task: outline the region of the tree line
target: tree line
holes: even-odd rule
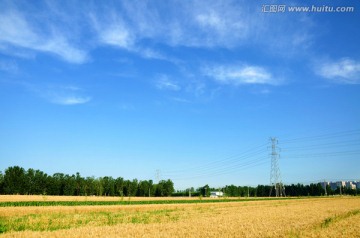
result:
[[[218,188],[211,187],[207,185],[194,189],[193,187],[185,190],[174,191],[174,183],[169,179],[160,181],[155,185],[152,180],[146,180],[140,181],[136,179],[128,180],[121,177],[115,178],[108,176],[96,178],[94,176],[88,177],[82,177],[78,172],[72,175],[61,173],[57,173],[49,175],[39,170],[35,170],[31,168],[27,170],[18,166],[14,166],[6,169],[4,175],[0,170],[0,194],[40,195],[38,194],[55,195],[82,196],[143,196],[198,196],[209,197],[211,191],[222,191],[225,196],[234,197],[269,197],[271,188],[269,185],[258,185],[257,187],[228,185]],[[320,183],[314,183],[306,185],[299,184],[284,185],[286,196],[313,196],[334,195],[342,194],[343,195],[356,195],[360,194],[360,189],[353,189],[345,187],[338,187],[333,191],[329,185],[325,190]],[[270,196],[274,196],[274,192]]]
[[[222,187],[218,188],[210,187],[209,185],[205,185],[205,186],[197,188],[198,189],[190,188],[185,190],[177,191],[172,196],[200,196],[209,197],[211,191],[222,191],[224,194],[224,196],[235,197],[263,197],[274,196],[274,188],[270,195],[271,186],[267,185],[259,185],[255,187],[247,186],[241,186],[229,185]],[[360,195],[360,189],[353,189],[345,187],[338,187],[333,191],[329,185],[326,188],[326,194],[324,189],[320,183],[312,183],[308,185],[299,184],[284,185],[286,196],[315,196],[334,195]]]
[[[155,185],[152,180],[145,180],[141,181],[136,179],[128,180],[121,177],[115,178],[108,176],[95,178],[94,176],[88,177],[82,177],[79,172],[71,175],[62,173],[54,173],[53,175],[49,175],[41,171],[30,168],[27,170],[18,166],[14,166],[6,168],[4,175],[0,170],[0,194],[9,194],[32,195],[46,194],[47,195],[90,196],[96,195],[97,196],[171,196],[174,191],[174,183],[169,179],[160,181]]]

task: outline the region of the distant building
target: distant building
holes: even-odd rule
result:
[[[324,190],[326,186],[330,186],[331,190],[335,191],[337,189],[340,187],[344,187],[352,189],[360,189],[360,181],[356,182],[357,181],[339,181],[335,182],[320,182],[320,184]]]
[[[356,184],[352,183],[354,182],[349,181],[347,182],[346,183],[346,187],[352,189],[356,189]]]
[[[346,182],[344,181],[339,181],[335,182],[330,182],[329,184],[332,190],[336,190],[338,187],[342,187],[346,186]]]
[[[320,184],[325,191],[326,187],[331,183],[327,182],[320,182]]]
[[[218,191],[211,191],[210,193],[210,197],[220,197],[224,196],[223,193],[224,192]]]
[[[333,191],[337,189],[337,187],[338,187],[336,182],[330,182],[329,184],[330,186]]]

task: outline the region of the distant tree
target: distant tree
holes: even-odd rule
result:
[[[225,186],[224,192],[226,195],[227,196],[233,197],[238,196],[240,196],[240,192],[239,187],[238,187],[234,185],[227,185],[229,186]]]
[[[326,185],[326,189],[327,195],[334,195],[334,191],[332,189],[330,185]]]
[[[140,196],[144,197],[145,196],[151,196],[149,195],[151,192],[152,184],[152,180],[146,181],[148,180],[143,180],[145,181],[140,181],[138,184],[138,188],[136,196]]]
[[[355,189],[353,189],[349,187],[343,187],[343,194],[349,195],[353,195],[353,196],[357,195],[357,190]]]
[[[106,176],[104,178],[103,176],[102,182],[103,180],[104,194],[106,196],[115,196],[115,180],[110,176],[111,177]]]
[[[133,179],[130,184],[130,196],[136,196],[138,188],[138,183],[139,183],[137,179]]]
[[[54,173],[52,177],[52,183],[49,187],[49,191],[50,190],[52,195],[65,195],[65,191],[64,193],[66,181],[65,180],[65,175],[62,173]]]
[[[270,186],[268,185],[258,185],[257,188],[257,196],[260,197],[268,197],[270,193]]]
[[[85,194],[84,187],[84,178],[82,178],[79,172],[77,172],[75,178],[75,183],[76,193],[75,193],[78,197],[79,195],[83,195]]]
[[[4,181],[4,193],[7,194],[25,194],[26,182],[25,171],[22,167],[16,166],[12,167],[10,167],[5,170]]]
[[[84,180],[84,195],[87,196],[96,195],[96,188],[95,179],[92,175],[92,177],[88,177],[85,179]]]
[[[64,178],[65,183],[64,188],[64,195],[71,196],[75,195],[76,193],[76,180],[75,175],[70,175],[66,174]]]
[[[173,182],[169,179],[165,181],[164,186],[164,196],[171,196],[174,191],[174,186]]]
[[[156,184],[155,191],[155,195],[156,197],[160,197],[164,196],[164,180],[160,180],[158,184]]]
[[[124,196],[124,190],[123,192],[124,186],[124,179],[121,177],[119,177],[115,179],[115,194],[118,196]]]
[[[0,170],[0,194],[4,194],[3,188],[4,186],[4,176]]]
[[[123,196],[131,196],[131,181],[129,180],[124,180],[123,187]]]
[[[25,185],[24,190],[25,188],[25,194],[46,194],[47,192],[48,187],[50,180],[49,182],[48,176],[47,174],[39,170],[35,170],[31,168],[30,168],[26,171],[25,176]]]
[[[289,196],[308,196],[309,190],[308,192],[308,188],[303,185],[304,184],[297,184],[285,185],[284,188],[285,186],[286,195]]]
[[[96,179],[95,178],[94,184],[95,182],[96,191],[96,195],[98,196],[102,196],[103,194],[104,189],[103,184],[102,178],[101,177]]]
[[[154,192],[153,185],[154,187],[153,180],[149,180],[148,183],[149,188],[148,186],[149,193],[148,196],[154,196]]]
[[[210,188],[208,184],[206,184],[206,185],[200,188],[199,189],[201,195],[205,197],[210,197]]]

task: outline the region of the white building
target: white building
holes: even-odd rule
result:
[[[224,192],[218,191],[211,191],[210,193],[210,197],[220,197],[224,196],[223,193]]]

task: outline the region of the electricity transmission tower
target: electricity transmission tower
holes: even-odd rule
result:
[[[285,193],[285,189],[282,183],[279,165],[278,158],[279,160],[279,149],[277,146],[278,142],[277,138],[273,137],[275,138],[270,138],[271,144],[271,162],[270,181],[270,191],[269,196],[273,195],[272,194],[272,190],[275,189],[275,196],[277,197],[282,196],[286,196]]]
[[[160,182],[161,176],[161,172],[158,168],[155,172],[155,178],[158,184]]]

